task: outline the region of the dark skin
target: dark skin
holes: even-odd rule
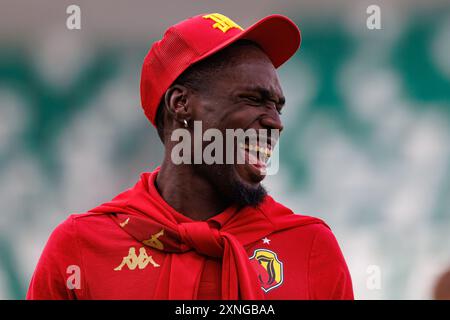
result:
[[[171,160],[171,150],[178,142],[170,142],[170,135],[173,130],[179,128],[184,128],[183,119],[187,120],[189,124],[188,130],[193,134],[193,121],[202,120],[203,131],[209,128],[217,128],[225,135],[225,129],[277,129],[281,131],[283,127],[279,115],[285,101],[275,68],[265,53],[256,46],[245,46],[229,49],[226,56],[236,62],[224,70],[208,84],[208,88],[202,92],[197,92],[181,85],[175,85],[168,89],[165,94],[166,112],[164,119],[164,134],[165,156],[155,183],[163,199],[177,211],[194,220],[205,220],[222,212],[233,203],[229,196],[231,185],[238,183],[248,189],[255,189],[259,187],[264,176],[256,175],[249,169],[248,164],[198,165],[191,165],[187,164],[175,165]]]

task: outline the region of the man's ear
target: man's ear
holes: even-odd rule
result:
[[[191,107],[189,104],[189,100],[191,92],[188,88],[182,85],[175,84],[168,89],[165,94],[165,105],[168,112],[172,115],[173,119],[182,124],[184,120],[190,121],[192,113]]]

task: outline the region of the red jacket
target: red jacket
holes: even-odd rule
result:
[[[268,196],[259,208],[245,208],[237,211],[230,209],[204,222],[195,222],[172,209],[157,193],[154,183],[158,170],[150,174],[143,174],[136,186],[119,195],[112,201],[86,213],[72,215],[55,229],[48,241],[33,275],[26,299],[353,299],[351,278],[343,256],[336,240],[328,226],[319,219],[296,215]]]

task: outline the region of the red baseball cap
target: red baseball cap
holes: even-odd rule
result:
[[[181,74],[191,65],[212,55],[232,43],[242,39],[250,40],[258,44],[267,55],[273,64],[277,68],[290,58],[299,48],[301,40],[300,30],[289,18],[277,14],[268,16],[260,20],[245,30],[229,18],[219,13],[199,15],[182,21],[166,30],[162,39],[154,43],[144,60],[142,69],[140,90],[141,94],[141,103],[145,114],[152,124],[156,126],[155,119],[160,100],[166,91],[175,80]]]

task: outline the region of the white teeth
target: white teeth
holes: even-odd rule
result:
[[[251,145],[240,143],[239,146],[244,149],[246,149],[249,151],[253,151],[257,153],[259,153],[260,158],[265,161],[271,156],[272,152],[273,151],[269,148],[265,147],[261,147],[257,145]]]

